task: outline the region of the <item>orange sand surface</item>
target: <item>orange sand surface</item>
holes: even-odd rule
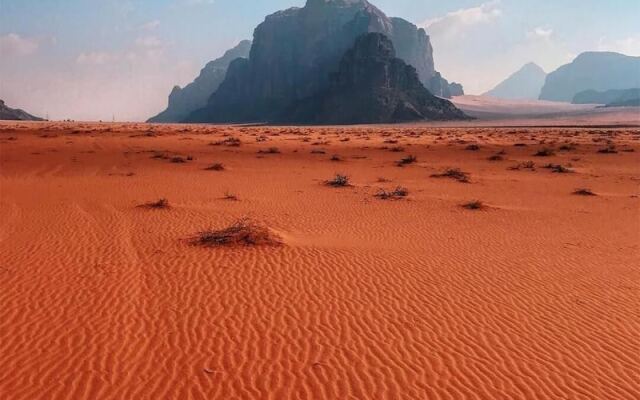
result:
[[[424,126],[319,128],[289,127],[162,126],[139,124],[1,123],[0,134],[0,399],[640,399],[640,128],[440,128]],[[188,242],[199,231],[224,228],[242,216],[249,216],[281,238],[282,245],[203,247]],[[393,189],[398,185],[409,189],[407,198],[383,200],[375,196],[380,188]],[[468,183],[433,176],[452,166],[470,174]],[[351,186],[336,188],[324,184],[338,172],[350,176]],[[165,197],[171,208],[138,207]],[[484,202],[482,210],[470,210],[460,206],[474,199]],[[400,168],[395,162],[411,154],[418,160]],[[555,173],[544,165],[560,164],[573,172]],[[577,188],[591,189],[597,196],[573,195]],[[539,158],[533,154],[546,147],[556,154]],[[213,163],[223,163],[223,171],[204,170]],[[533,160],[535,169],[511,167]]]

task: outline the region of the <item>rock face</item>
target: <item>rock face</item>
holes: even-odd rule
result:
[[[519,70],[510,76],[505,80],[499,84],[493,89],[483,94],[485,96],[507,99],[525,99],[538,100],[547,75],[545,71],[535,63],[528,63]]]
[[[30,121],[42,121],[43,119],[34,116],[20,109],[13,109],[6,106],[4,101],[0,99],[0,120],[7,120]]]
[[[540,100],[546,100],[570,102],[577,93],[588,90],[604,91],[614,89],[624,89],[640,87],[640,57],[633,57],[611,52],[588,52],[580,54],[572,63],[563,66],[548,75],[540,96]]]
[[[640,89],[636,88],[632,89],[600,91],[588,90],[577,93],[574,97],[572,103],[575,104],[601,104],[605,105],[617,102],[622,102],[636,98],[640,98]]]
[[[270,121],[279,117],[282,112],[298,101],[314,95],[327,89],[330,84],[329,75],[336,71],[345,52],[352,47],[357,37],[370,32],[384,33],[394,44],[399,58],[415,67],[420,80],[428,86],[435,75],[431,43],[425,31],[408,22],[398,18],[390,18],[366,0],[308,0],[304,8],[293,8],[270,15],[255,29],[253,45],[248,60],[238,60],[231,63],[225,80],[209,100],[208,105],[187,118],[187,122],[237,122]]]
[[[147,122],[162,123],[179,122],[186,118],[193,112],[201,108],[206,106],[209,98],[218,88],[225,79],[229,65],[235,59],[248,57],[251,47],[251,41],[246,40],[241,42],[235,47],[229,50],[220,58],[210,62],[202,69],[199,76],[191,83],[183,88],[175,86],[169,96],[168,108],[164,111],[151,119]]]
[[[322,124],[388,123],[429,120],[465,119],[465,115],[448,101],[434,96],[421,83],[416,69],[397,57],[393,44],[385,35],[378,33],[369,33],[363,35],[356,40],[354,47],[347,51],[341,60],[338,72],[331,75],[330,89],[301,101],[289,108],[278,122]]]

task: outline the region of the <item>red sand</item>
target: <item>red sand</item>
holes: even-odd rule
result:
[[[0,127],[0,361],[0,398],[13,399],[640,399],[640,375],[639,129],[439,128],[424,126],[325,128],[165,126],[119,124],[3,123]],[[283,239],[282,246],[207,248],[190,245],[186,239],[207,228],[221,228],[248,214]],[[408,187],[408,199],[381,201],[374,196],[379,188]],[[470,174],[470,184],[430,176],[454,166]],[[332,188],[322,184],[339,171],[351,176],[351,187]],[[166,197],[171,209],[146,209],[137,206]],[[465,210],[460,204],[477,199],[487,204],[483,211]],[[240,138],[240,147],[208,145],[229,137]],[[562,174],[541,167],[548,163],[561,164],[575,172]],[[418,162],[401,168],[394,163],[410,153]],[[529,160],[536,162],[535,171],[508,169]],[[589,197],[571,194],[576,188],[589,188],[598,195]],[[555,148],[554,157],[533,157],[543,147]],[[214,162],[224,163],[225,171],[203,170]],[[470,142],[480,144],[480,151],[464,150]],[[487,160],[504,149],[503,161]],[[612,144],[618,153],[597,153]],[[257,154],[273,146],[279,154]],[[238,201],[224,199],[225,193],[237,195]],[[170,162],[179,155],[186,163]],[[560,149],[568,141],[576,148]],[[336,153],[343,161],[329,160]]]

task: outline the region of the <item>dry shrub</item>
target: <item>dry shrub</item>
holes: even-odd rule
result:
[[[400,167],[401,167],[412,164],[417,162],[417,157],[413,155],[409,155],[396,162],[396,165]]]
[[[552,149],[548,148],[545,148],[541,149],[534,154],[534,156],[539,157],[547,157],[555,155],[555,153]]]
[[[544,166],[544,168],[549,169],[554,173],[573,173],[574,171],[559,164],[548,164]]]
[[[591,189],[585,188],[579,188],[581,189],[576,189],[573,193],[574,195],[587,196],[597,196]]]
[[[480,150],[480,146],[476,144],[469,144],[465,149],[465,150],[470,151],[478,151]]]
[[[464,172],[457,168],[447,168],[443,173],[430,175],[435,178],[446,178],[453,179],[459,182],[465,183],[469,183],[469,173]]]
[[[269,147],[271,148],[259,150],[258,153],[261,154],[279,154],[280,152],[280,150],[276,147]]]
[[[394,189],[395,190],[390,191],[384,190],[386,189],[381,189],[376,193],[375,197],[384,200],[392,200],[399,199],[407,197],[409,193],[409,189],[399,186]]]
[[[205,170],[210,171],[222,171],[226,169],[222,163],[215,163],[209,166],[210,167],[205,168]]]
[[[509,168],[511,170],[519,170],[524,169],[535,170],[535,163],[532,161],[526,161],[518,164]]]
[[[326,186],[339,187],[345,187],[350,186],[350,179],[347,175],[341,174],[336,174],[335,177],[329,180],[325,181]]]
[[[462,207],[469,210],[481,210],[485,209],[485,206],[483,202],[478,200],[474,200],[464,204],[462,204]]]
[[[282,244],[281,238],[275,234],[267,227],[247,217],[242,217],[229,226],[218,230],[212,229],[200,232],[190,239],[191,244],[206,247],[222,247],[245,246],[278,246]]]
[[[139,207],[143,208],[152,209],[166,209],[170,208],[169,202],[166,198],[162,198],[154,202],[149,202],[139,206]]]

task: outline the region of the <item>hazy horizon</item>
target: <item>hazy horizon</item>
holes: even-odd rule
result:
[[[252,38],[253,30],[268,14],[293,6],[303,6],[304,0],[257,0],[250,2],[223,0],[111,0],[99,2],[83,0],[53,1],[41,4],[32,0],[22,1],[0,0],[0,96],[9,106],[22,108],[31,113],[56,119],[143,121],[166,107],[168,93],[174,85],[183,86],[193,80],[205,63],[218,57],[241,40]],[[629,0],[607,2],[568,0],[547,4],[531,1],[480,1],[458,0],[446,2],[407,0],[372,0],[374,4],[390,16],[402,17],[426,29],[433,44],[436,67],[448,80],[462,83],[467,94],[480,94],[490,89],[528,62],[534,62],[549,72],[585,51],[615,51],[630,55],[640,56],[640,33],[637,25],[640,3]]]

